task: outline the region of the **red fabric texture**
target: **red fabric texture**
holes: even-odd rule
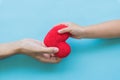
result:
[[[63,28],[66,28],[67,26],[63,24],[59,24],[61,25],[54,26],[47,34],[44,40],[44,44],[48,47],[58,47],[59,48],[59,52],[55,54],[57,57],[62,58],[67,57],[71,51],[71,49],[69,45],[69,43],[68,45],[65,41],[69,38],[70,34],[69,33],[59,34],[58,31],[59,30]]]

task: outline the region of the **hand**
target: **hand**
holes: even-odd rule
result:
[[[30,39],[27,39],[19,41],[19,44],[18,44],[20,48],[18,52],[28,55],[40,61],[50,63],[56,63],[60,62],[61,59],[55,56],[54,53],[58,52],[58,48],[52,47],[47,47],[41,42],[36,40]]]
[[[66,33],[67,32],[71,34],[71,37],[78,39],[83,37],[81,36],[84,36],[84,29],[85,31],[84,27],[82,27],[74,23],[62,23],[60,24],[64,24],[69,27],[65,28],[64,28],[58,31],[60,34]]]

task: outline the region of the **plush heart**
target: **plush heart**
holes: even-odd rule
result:
[[[66,28],[67,26],[63,24],[61,24],[56,26],[55,26],[49,31],[44,40],[44,44],[48,47],[58,47],[59,48],[59,52],[55,54],[56,56],[60,58],[64,58],[64,57],[68,56],[71,51],[71,49],[69,45],[69,43],[68,45],[65,41],[69,38],[70,34],[69,33],[59,34],[58,31],[59,30],[63,28]]]

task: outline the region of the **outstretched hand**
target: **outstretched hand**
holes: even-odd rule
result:
[[[61,34],[66,33],[70,33],[71,35],[71,37],[78,39],[83,37],[84,36],[85,28],[81,26],[78,26],[80,25],[73,23],[70,22],[66,23],[60,23],[65,25],[69,27],[62,29],[57,32]],[[59,24],[58,23],[58,25],[59,25]]]
[[[19,50],[20,52],[30,56],[40,61],[50,63],[56,63],[60,62],[61,59],[55,56],[54,53],[58,52],[58,48],[54,47],[46,47],[43,42],[41,42],[37,40],[29,39],[24,39],[26,40],[22,40],[21,39],[20,44],[21,49]]]

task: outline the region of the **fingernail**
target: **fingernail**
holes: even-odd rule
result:
[[[54,48],[54,51],[55,53],[59,51],[59,49],[58,48]]]
[[[58,30],[58,33],[61,33],[61,30]]]

